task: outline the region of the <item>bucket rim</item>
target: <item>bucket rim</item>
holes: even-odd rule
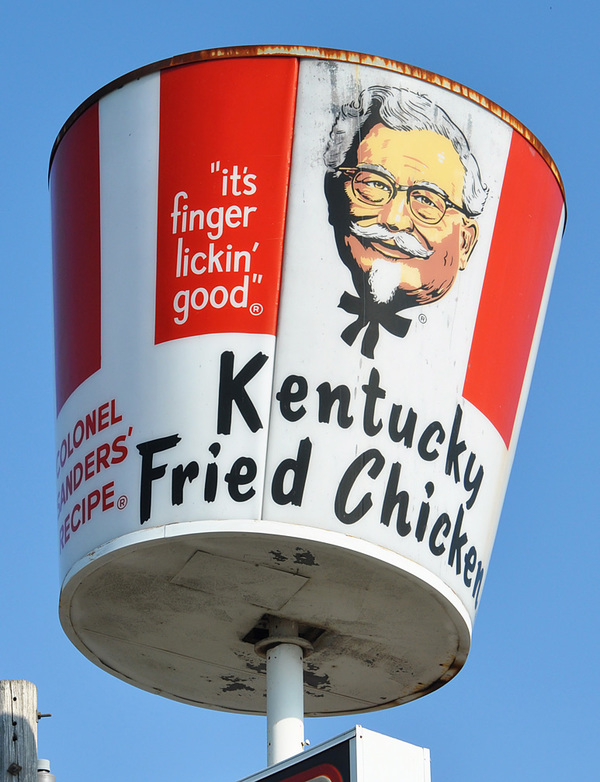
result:
[[[58,146],[70,128],[83,113],[103,97],[131,82],[153,73],[172,68],[203,62],[225,59],[239,59],[251,57],[289,57],[301,59],[317,59],[353,63],[383,69],[421,80],[459,95],[477,104],[503,121],[527,140],[543,158],[556,178],[566,202],[564,184],[555,162],[546,148],[533,133],[514,116],[497,104],[476,91],[460,83],[431,71],[388,58],[345,50],[320,47],[269,44],[223,47],[200,50],[177,55],[142,66],[118,77],[96,91],[77,107],[62,126],[54,142],[50,155],[48,175],[49,177]]]

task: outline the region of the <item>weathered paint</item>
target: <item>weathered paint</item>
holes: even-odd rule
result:
[[[366,55],[298,47],[249,47],[191,53],[135,71],[96,93],[67,122],[54,146],[52,168],[57,304],[57,498],[62,577],[61,620],[70,639],[96,664],[127,681],[174,699],[218,709],[264,714],[264,639],[269,615],[297,622],[306,649],[306,711],[312,715],[349,713],[393,706],[435,690],[454,676],[466,659],[523,410],[564,218],[562,184],[546,151],[513,117],[469,89],[432,73]],[[464,181],[468,166],[441,131],[385,129],[382,119],[365,132],[352,161],[348,150],[334,163],[327,139],[345,132],[339,123],[340,106],[382,94],[440,110],[464,141],[488,188],[487,202],[467,208]],[[420,250],[387,234],[356,239],[364,230],[404,220],[421,239]],[[518,198],[519,170],[526,162],[530,187],[545,191],[533,208]],[[88,156],[95,182],[71,176],[74,148]],[[369,264],[395,277],[383,296]],[[406,172],[409,153],[431,176]],[[528,240],[506,245],[515,228]],[[100,257],[85,249],[91,235]],[[75,242],[68,232],[86,226]]]
[[[302,58],[312,58],[355,63],[389,70],[422,80],[458,94],[476,103],[497,116],[519,133],[538,151],[550,167],[560,186],[564,197],[564,187],[561,176],[550,154],[536,136],[511,114],[495,103],[479,93],[460,83],[428,70],[386,58],[365,54],[330,48],[270,45],[260,46],[228,47],[191,52],[162,60],[135,70],[111,82],[96,92],[80,105],[67,121],[57,136],[50,158],[50,168],[57,147],[67,130],[88,107],[96,102],[104,95],[150,73],[174,67],[208,60],[260,56],[286,56]]]

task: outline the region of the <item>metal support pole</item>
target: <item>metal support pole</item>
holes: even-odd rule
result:
[[[267,651],[267,762],[269,766],[302,752],[304,741],[304,713],[302,648],[292,644],[280,644]]]
[[[304,746],[304,713],[303,662],[304,650],[313,648],[308,642],[298,636],[298,624],[293,621],[271,617],[269,628],[269,636],[254,647],[258,654],[266,654],[267,696],[267,765],[271,766],[301,752]]]

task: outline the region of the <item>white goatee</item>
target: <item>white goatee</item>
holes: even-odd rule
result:
[[[392,262],[382,259],[376,259],[373,263],[369,272],[369,283],[371,291],[376,302],[383,304],[388,303],[393,297],[401,282],[402,274],[402,264],[398,262]]]

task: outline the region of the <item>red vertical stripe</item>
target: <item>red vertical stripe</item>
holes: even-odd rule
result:
[[[535,150],[520,134],[513,132],[499,206],[476,323],[463,393],[495,426],[508,447],[512,433],[562,209],[563,199],[558,183],[548,166]]]
[[[69,130],[59,145],[52,165],[51,182],[55,341],[56,399],[58,413],[72,392],[101,366],[101,292],[99,134],[98,107],[96,103],[84,113]]]
[[[299,62],[294,58],[264,58],[256,57],[199,63],[166,70],[161,75],[156,310],[156,343],[201,334],[229,332],[275,334],[279,292]]]

